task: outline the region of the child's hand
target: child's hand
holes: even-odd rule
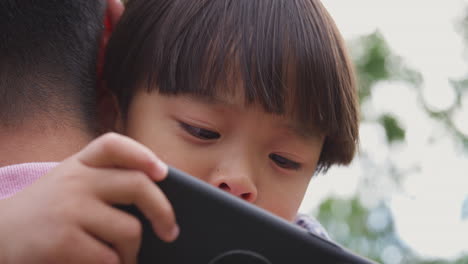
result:
[[[135,263],[141,240],[141,224],[136,218],[113,207],[112,204],[135,204],[153,224],[156,233],[163,241],[172,241],[178,236],[178,228],[172,207],[163,193],[152,181],[159,181],[166,177],[168,167],[161,163],[151,151],[131,139],[115,134],[109,134],[96,139],[80,152],[66,160],[35,183],[11,198],[0,201],[0,263]]]

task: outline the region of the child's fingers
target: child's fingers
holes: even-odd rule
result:
[[[100,169],[101,176],[95,177],[96,181],[94,185],[95,191],[99,198],[111,204],[135,204],[140,210],[152,223],[154,231],[162,240],[170,242],[174,240],[178,234],[178,228],[174,211],[168,199],[155,183],[150,180],[146,175],[138,171],[125,171],[113,169]],[[107,178],[104,181],[103,177]]]
[[[82,225],[85,230],[94,236],[108,243],[119,252],[118,253],[123,264],[136,264],[137,257],[141,242],[141,224],[138,219],[122,211],[101,202],[96,202],[87,207],[87,215],[83,217],[82,221],[83,221]]]
[[[67,249],[62,251],[57,248],[57,252],[61,252],[60,256],[56,256],[48,263],[69,263],[76,264],[80,263],[100,264],[104,263],[115,264],[120,264],[121,262],[117,253],[107,245],[80,229],[76,229],[70,237],[69,241],[64,241],[63,245],[58,245],[63,248]]]
[[[144,172],[152,179],[156,181],[162,180],[166,177],[168,169],[166,165],[156,157],[152,151],[139,143],[127,137],[114,133],[109,133],[100,137],[92,142],[85,148],[76,155],[77,159],[82,163],[88,166],[96,168],[119,168],[137,170]]]

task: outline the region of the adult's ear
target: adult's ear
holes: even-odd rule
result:
[[[121,132],[122,128],[122,123],[120,109],[118,101],[116,97],[107,86],[107,84],[103,76],[103,69],[105,61],[105,53],[108,41],[124,10],[124,6],[120,0],[106,0],[106,11],[104,17],[104,29],[102,33],[97,61],[97,82],[96,86],[98,119],[99,125],[99,132],[103,133],[111,131]]]
[[[106,14],[109,18],[109,22],[110,22],[112,27],[114,27],[118,22],[124,10],[124,7],[121,1],[119,0],[107,0],[107,9]]]
[[[98,125],[99,133],[102,134],[108,132],[113,132],[124,133],[123,120],[123,116],[120,107],[119,102],[116,96],[107,86],[105,81],[102,81],[99,90],[97,101],[97,111]]]
[[[104,30],[103,30],[100,42],[100,46],[97,61],[97,71],[98,81],[99,83],[102,79],[103,70],[105,58],[105,53],[107,46],[108,41],[124,10],[124,6],[120,0],[106,0],[106,10],[104,16]]]

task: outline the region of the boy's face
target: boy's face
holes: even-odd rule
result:
[[[243,96],[222,97],[216,100],[202,99],[184,95],[170,96],[162,95],[157,92],[148,93],[143,91],[136,94],[130,105],[125,131],[127,135],[149,147],[166,163],[273,213],[290,221],[295,217],[309,182],[316,168],[324,139],[322,135],[302,136],[286,118],[265,112],[260,106],[254,105],[245,106]]]

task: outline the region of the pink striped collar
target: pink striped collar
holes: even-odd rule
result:
[[[11,196],[25,188],[31,184],[45,174],[51,169],[55,167],[59,163],[53,162],[46,162],[42,163],[31,163],[17,164],[4,167],[0,167],[0,200]]]

